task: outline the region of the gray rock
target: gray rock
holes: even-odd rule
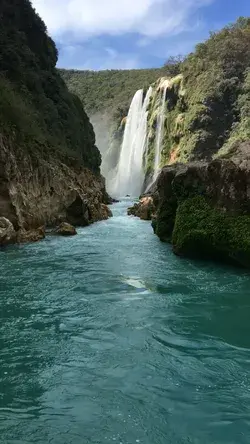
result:
[[[15,243],[16,239],[16,232],[13,225],[8,219],[4,217],[0,217],[0,245],[5,245],[13,243]]]
[[[56,234],[63,236],[73,236],[77,234],[77,232],[74,226],[66,222],[62,222],[59,226],[55,231],[55,235]]]

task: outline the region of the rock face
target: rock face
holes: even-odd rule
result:
[[[38,240],[44,237],[44,233],[39,228],[45,226],[55,226],[62,221],[66,221],[74,225],[86,226],[96,221],[106,219],[112,214],[110,210],[103,202],[106,193],[104,180],[100,174],[95,173],[72,162],[70,166],[54,156],[49,156],[45,159],[43,158],[35,159],[20,149],[18,153],[4,138],[0,136],[0,215],[9,220],[17,233],[16,241],[21,242]],[[2,243],[0,238],[0,246]]]
[[[8,219],[4,217],[0,217],[0,245],[5,245],[13,243],[16,241],[16,232],[13,225]]]
[[[0,43],[1,62],[0,67],[0,216],[8,219],[14,228],[15,237],[11,226],[4,225],[0,245],[10,238],[19,242],[39,240],[44,237],[44,226],[56,226],[63,221],[83,226],[107,218],[109,211],[105,206],[109,199],[105,189],[105,182],[100,174],[101,156],[96,144],[94,131],[78,97],[69,92],[56,68],[58,54],[55,44],[49,36],[45,25],[33,8],[30,1],[9,0],[0,0],[0,15],[3,19],[1,24]]]
[[[39,228],[26,231],[27,230],[22,230],[22,229],[17,232],[17,242],[20,243],[37,242],[45,238],[45,227],[39,227]]]
[[[101,204],[102,220],[107,220],[108,218],[113,216],[112,212],[109,207],[105,204]]]
[[[210,162],[199,162],[187,164],[177,164],[164,167],[159,176],[152,197],[155,206],[157,210],[152,222],[154,230],[162,241],[170,241],[176,254],[184,256],[210,258],[226,261],[245,266],[250,267],[250,143],[244,143],[235,150],[234,156],[230,159],[217,159]],[[135,213],[140,217],[140,209],[136,208]]]
[[[59,226],[55,231],[55,234],[67,237],[77,235],[77,232],[74,226],[66,222],[62,222]]]
[[[156,210],[153,200],[154,199],[150,196],[145,196],[140,199],[139,203],[137,203],[132,207],[128,208],[128,215],[131,215],[136,216],[143,220],[151,220]]]

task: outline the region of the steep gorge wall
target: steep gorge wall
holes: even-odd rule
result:
[[[0,141],[0,178],[1,182],[0,193],[0,208],[1,216],[7,217],[13,224],[16,230],[26,230],[35,229],[44,225],[54,226],[63,220],[67,220],[83,226],[96,221],[106,218],[108,214],[104,204],[106,200],[105,184],[102,176],[95,174],[90,170],[79,165],[77,161],[68,164],[57,156],[49,155],[45,157],[37,155],[36,159],[32,156],[13,146],[1,136]],[[71,220],[75,214],[71,205],[77,202],[81,207],[75,217],[75,221]]]
[[[57,49],[48,35],[45,25],[33,9],[29,0],[2,0],[0,7],[1,26],[0,39],[0,52],[1,56],[0,73],[0,216],[10,220],[18,233],[18,240],[35,240],[36,234],[29,237],[29,233],[43,225],[54,225],[64,219],[79,225],[86,225],[100,219],[107,218],[110,213],[105,205],[108,201],[104,180],[100,173],[101,156],[95,144],[95,135],[92,127],[79,99],[69,92],[55,67],[57,60]],[[38,239],[42,232],[38,230]]]

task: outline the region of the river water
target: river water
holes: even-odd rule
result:
[[[113,205],[114,218],[79,230],[78,236],[70,238],[50,237],[40,243],[8,248],[0,252],[1,281],[0,294],[0,444],[106,444],[110,443],[127,444],[250,444],[250,276],[248,272],[216,264],[179,259],[172,254],[170,246],[162,243],[153,235],[150,223],[126,216],[128,201]]]

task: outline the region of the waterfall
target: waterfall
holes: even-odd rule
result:
[[[117,169],[117,172],[113,189],[113,194],[117,196],[124,196],[128,194],[134,196],[138,196],[141,192],[144,177],[143,168],[143,156],[147,139],[147,110],[152,92],[152,88],[150,87],[143,102],[143,90],[137,91],[131,103],[126,123],[121,151]]]
[[[162,146],[162,142],[164,134],[165,111],[165,109],[166,92],[170,82],[165,80],[162,86],[162,93],[160,103],[159,112],[157,116],[156,142],[155,143],[155,154],[154,167],[153,182],[156,180],[160,169],[161,157]]]

